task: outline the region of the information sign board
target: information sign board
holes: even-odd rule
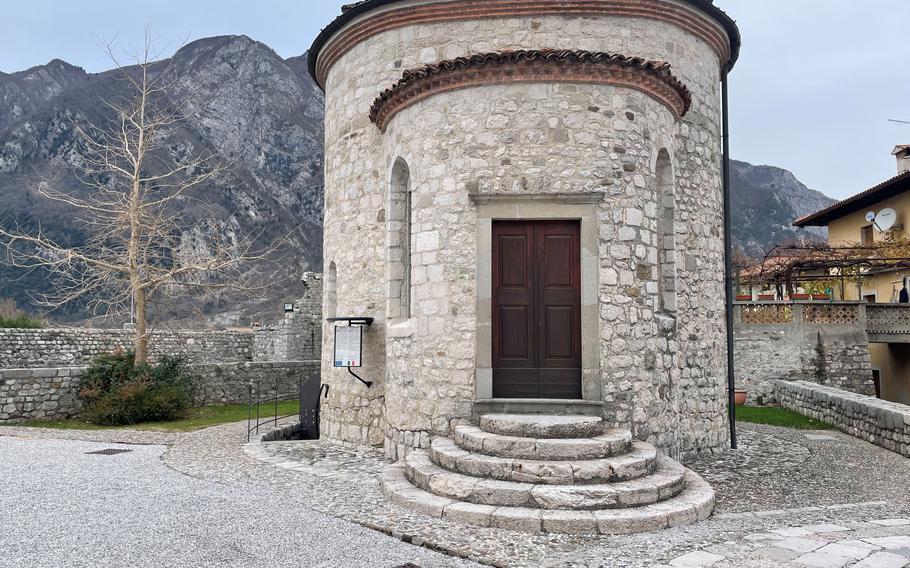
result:
[[[335,326],[334,367],[362,367],[362,326]]]

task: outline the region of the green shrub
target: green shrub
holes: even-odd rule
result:
[[[185,415],[190,406],[192,398],[192,380],[186,361],[179,357],[164,356],[156,365],[136,365],[133,352],[121,352],[97,357],[81,377],[79,397],[83,404],[81,417],[88,422],[100,425],[123,425],[176,419]]]
[[[0,328],[36,329],[43,327],[43,323],[39,320],[31,318],[17,308],[16,302],[11,299],[5,298],[0,298]]]
[[[20,314],[10,317],[6,317],[0,316],[0,328],[29,329],[38,329],[44,327],[41,321],[31,318],[24,314]]]

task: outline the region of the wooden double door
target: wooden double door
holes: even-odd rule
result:
[[[493,225],[493,315],[493,395],[497,398],[542,398],[581,399],[580,223],[576,221],[495,221]]]

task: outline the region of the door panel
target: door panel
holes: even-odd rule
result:
[[[494,398],[581,398],[580,259],[579,223],[570,221],[501,221],[493,224],[493,352]]]

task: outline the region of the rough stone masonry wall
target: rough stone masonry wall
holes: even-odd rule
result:
[[[773,381],[774,395],[780,406],[831,424],[852,435],[910,458],[910,406],[881,400],[873,397],[844,391],[837,388],[800,381]]]
[[[78,366],[86,364],[98,355],[112,352],[118,349],[132,349],[133,335],[131,331],[119,330],[67,328],[63,329],[0,329],[0,369],[35,368]],[[250,361],[253,357],[253,335],[249,333],[231,332],[198,332],[156,331],[150,342],[150,359],[154,361],[160,354],[184,355],[193,363],[218,363]]]
[[[267,363],[232,363],[197,365],[192,366],[192,372],[195,378],[194,389],[194,405],[246,404],[249,400],[251,386],[255,399],[256,388],[265,397],[272,396],[276,390],[281,395],[297,393],[300,381],[319,380],[319,361],[299,362]],[[78,411],[79,405],[77,396],[80,374],[85,367],[68,367],[44,369],[0,369],[0,424],[27,420],[51,420],[68,418]]]
[[[737,306],[734,340],[735,369],[737,389],[748,391],[750,403],[760,404],[772,402],[775,380],[805,381],[830,386],[865,395],[871,395],[875,392],[867,337],[861,318],[857,317],[854,323],[807,322],[803,314],[804,305],[769,305]],[[786,309],[785,322],[771,323],[743,323],[742,309],[757,311],[771,308],[781,314]],[[812,306],[813,310],[839,311],[858,310],[863,306],[848,304],[830,304],[822,306]]]
[[[302,361],[319,360],[321,351],[322,319],[322,274],[309,272],[302,277],[305,293],[295,303],[295,310],[284,314],[284,319],[275,325],[256,331],[253,335],[253,360],[257,362],[280,361]]]
[[[475,266],[476,251],[468,192],[537,192],[603,190],[608,194],[600,210],[602,220],[599,274],[602,340],[607,347],[601,362],[605,414],[676,455],[720,449],[726,444],[722,255],[723,235],[717,220],[722,210],[720,136],[720,62],[704,41],[672,24],[640,18],[547,16],[503,18],[409,26],[382,32],[351,48],[329,71],[326,88],[326,166],[325,273],[337,266],[337,305],[337,314],[377,317],[365,340],[365,373],[378,384],[369,390],[331,366],[331,333],[327,325],[323,343],[323,377],[333,387],[323,413],[328,436],[358,443],[421,446],[430,434],[447,434],[454,423],[465,418],[474,396]],[[653,104],[616,89],[616,98],[595,105],[591,97],[605,97],[611,88],[539,86],[525,90],[555,95],[521,99],[508,89],[484,88],[445,96],[461,105],[462,116],[442,116],[435,96],[396,117],[385,138],[367,117],[375,97],[399,79],[404,69],[479,52],[522,49],[587,49],[667,61],[693,95],[693,108],[683,121],[671,126]],[[387,205],[392,166],[400,154],[409,161],[419,226],[412,248],[420,254],[420,278],[429,295],[416,300],[414,322],[387,322]],[[656,218],[654,162],[659,145],[666,145],[672,159],[676,190],[678,313],[673,325],[662,325],[654,311],[656,246],[653,228]],[[494,113],[484,101],[488,94],[509,105]],[[547,120],[530,121],[550,104]],[[466,103],[479,107],[466,113]]]

